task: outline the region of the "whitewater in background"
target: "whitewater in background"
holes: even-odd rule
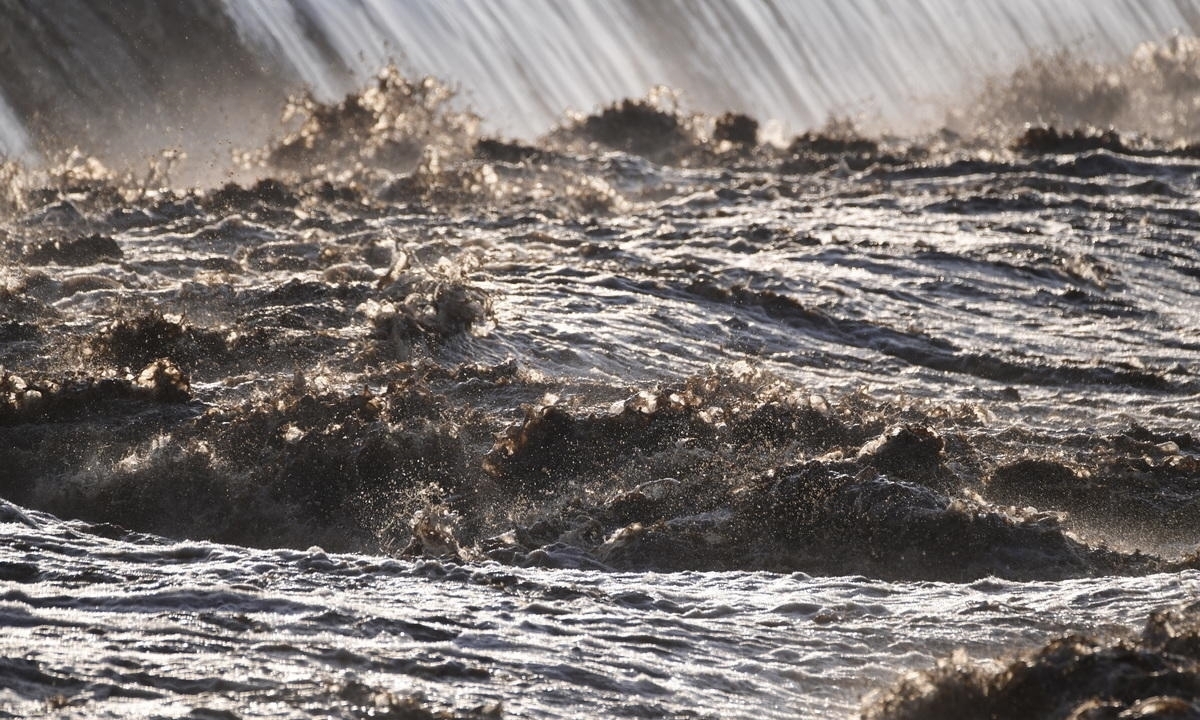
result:
[[[1200,5],[1168,2],[1140,3],[1026,0],[1005,3],[949,0],[832,0],[801,2],[634,0],[600,3],[566,3],[543,0],[492,3],[380,2],[323,3],[299,1],[291,3],[226,3],[238,26],[284,62],[325,100],[346,92],[345,67],[356,84],[393,59],[412,71],[457,82],[496,131],[529,137],[547,130],[568,108],[583,112],[616,99],[640,96],[656,84],[680,90],[694,109],[716,113],[732,110],[783,123],[787,132],[821,126],[831,116],[864,116],[902,132],[939,118],[936,113],[985,78],[1007,72],[1034,52],[1069,48],[1097,60],[1117,60],[1140,43],[1190,28]]]
[[[601,3],[527,2],[347,2],[202,0],[166,11],[151,1],[108,7],[75,2],[29,3],[8,0],[0,47],[9,68],[0,80],[0,109],[8,102],[18,123],[0,114],[0,150],[21,156],[36,150],[18,124],[36,122],[38,136],[67,137],[92,150],[138,158],[168,146],[181,146],[199,157],[218,149],[227,158],[230,144],[253,145],[268,137],[284,95],[307,85],[321,101],[339,99],[392,60],[409,74],[432,74],[457,86],[491,132],[528,139],[547,131],[569,110],[582,111],[662,85],[680,92],[688,108],[715,113],[738,110],[775,125],[775,137],[821,126],[832,117],[852,117],[872,128],[909,132],[942,122],[945,112],[969,101],[985,79],[1003,75],[1035,53],[1066,49],[1085,59],[1112,62],[1124,57],[1139,43],[1199,28],[1200,4],[1189,0],[1145,2],[899,0],[742,1],[622,0]],[[227,67],[216,71],[199,63],[213,47]],[[187,104],[193,99],[207,108],[199,116]]]
[[[28,138],[24,128],[10,107],[5,103],[4,98],[0,95],[0,156],[9,157],[26,157],[30,151]]]

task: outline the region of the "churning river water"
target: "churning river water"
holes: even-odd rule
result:
[[[688,112],[665,90],[565,118],[532,141],[493,136],[444,83],[387,69],[343,100],[297,95],[272,136],[197,174],[221,180],[193,185],[174,151],[139,167],[58,148],[78,118],[39,128],[35,94],[8,94],[7,146],[42,144],[22,162],[0,163],[0,716],[141,718],[364,717],[1051,717],[1055,718],[1200,717],[1200,446],[1199,153],[1190,124],[1200,43],[1180,36],[1142,46],[1122,63],[1036,56],[939,131],[875,137],[844,120],[772,142],[750,115]],[[208,37],[282,43],[274,57],[301,66],[315,55],[274,12],[295,20],[298,4],[194,17]],[[354,33],[315,10],[309,19],[341,48]],[[1146,30],[1190,15],[1177,3],[1142,16]],[[1082,127],[1078,97],[1106,124],[1131,123],[1126,133]],[[1012,122],[1030,107],[1062,127]],[[12,15],[45,31],[36,7]],[[1087,14],[1071,3],[1063,27]]]

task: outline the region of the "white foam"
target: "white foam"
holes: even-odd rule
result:
[[[0,95],[0,158],[15,158],[19,159],[28,158],[32,152],[27,132],[1,93]]]

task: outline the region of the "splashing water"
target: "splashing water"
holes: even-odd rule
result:
[[[134,164],[89,155],[106,116],[79,102],[107,65],[73,75],[54,134],[29,126],[44,164],[0,164],[0,712],[23,717],[847,717],[1002,716],[1109,717],[1197,711],[1196,597],[1200,556],[1200,329],[1196,307],[1199,151],[1188,122],[1197,70],[1194,38],[1183,35],[1132,48],[1162,26],[1195,17],[1186,2],[1141,6],[1030,2],[1012,19],[1001,6],[906,2],[897,35],[867,34],[901,4],[693,4],[685,22],[663,22],[683,4],[483,5],[317,3],[146,5],[138,17],[174,49],[135,92],[114,80],[100,106],[133,110],[165,86],[188,102],[118,118],[141,143],[189,113],[198,118],[183,134],[210,135],[225,106],[262,127],[188,160],[209,170],[194,187],[177,149]],[[845,119],[783,139],[729,98],[825,112],[892,78],[896,91],[917,91],[895,68],[919,67],[926,49],[971,64],[955,43],[981,34],[1021,51],[1024,66],[997,75],[952,129],[906,137],[872,135]],[[510,120],[467,112],[451,84],[376,67],[392,42],[451,69],[509,78],[487,87],[554,108],[580,93],[637,89],[587,114],[560,115],[519,142],[490,134]],[[131,17],[99,2],[80,11],[91,36],[70,62],[108,45],[114,65],[130,61]],[[641,95],[654,73],[690,90],[682,67],[730,66],[711,81],[719,112],[699,112],[669,87]],[[31,4],[11,8],[25,48],[65,21]],[[1097,51],[1024,55],[1047,32]],[[805,39],[808,55],[774,63],[783,32]],[[827,42],[853,37],[863,65],[838,62]],[[37,65],[34,52],[0,81],[13,87]],[[12,105],[26,123],[30,98],[56,85],[48,80]],[[786,77],[804,60],[810,84]],[[1058,123],[1023,127],[1029,114]]]

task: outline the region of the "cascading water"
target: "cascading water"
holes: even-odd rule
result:
[[[29,152],[29,141],[26,131],[10,107],[5,103],[4,98],[0,95],[0,157],[25,157]]]
[[[409,73],[432,74],[457,85],[492,132],[529,138],[545,132],[569,109],[582,111],[662,85],[681,91],[689,108],[712,112],[737,111],[780,123],[782,132],[819,127],[832,116],[862,117],[872,125],[903,132],[938,121],[945,108],[968,101],[980,79],[1006,72],[1034,52],[1067,48],[1087,58],[1114,61],[1141,42],[1160,39],[1173,31],[1193,32],[1200,5],[1189,1],[1147,3],[1025,0],[1004,3],[944,0],[700,1],[617,0],[601,3],[567,3],[545,0],[472,3],[291,0],[267,3],[209,0],[193,4],[172,22],[187,27],[187,11],[202,19],[195,42],[214,42],[203,34],[230,30],[212,17],[225,13],[262,72],[196,77],[198,86],[229,90],[248,83],[261,95],[276,99],[304,83],[323,101],[342,96],[391,60]],[[180,136],[154,124],[133,130],[145,110],[129,104],[143,92],[163,97],[163,88],[142,88],[130,61],[170,66],[185,43],[151,27],[133,43],[139,24],[155,22],[155,15],[132,4],[114,14],[112,37],[98,44],[68,8],[41,16],[35,23],[12,22],[7,32],[31,33],[38,55],[15,60],[0,86],[19,120],[53,125],[58,117],[75,116],[79,127],[102,127],[105,116],[121,116],[117,134],[128,132],[145,144],[180,142]],[[241,141],[247,129],[263,122],[226,106],[224,131],[209,129],[203,139]],[[0,148],[15,154],[27,147],[17,123],[0,123]],[[19,78],[36,77],[37,85],[66,98],[48,109]],[[94,89],[108,87],[110,99]]]
[[[781,120],[796,131],[820,125],[832,114],[876,114],[886,122],[910,126],[915,105],[924,119],[973,80],[1009,70],[1034,50],[1073,48],[1098,59],[1118,59],[1140,43],[1190,26],[1181,8],[1172,4],[1063,2],[1036,0],[1002,3],[944,0],[781,2],[701,2],[634,0],[600,3],[523,2],[465,3],[358,1],[335,4],[297,0],[289,3],[254,4],[227,2],[228,11],[249,34],[272,39],[272,50],[327,100],[347,91],[346,68],[356,85],[391,59],[419,74],[432,74],[462,85],[482,116],[503,130],[527,136],[545,131],[568,108],[586,112],[598,104],[643,94],[650,86],[663,85],[683,91],[696,109],[717,112],[734,109],[760,118]]]

